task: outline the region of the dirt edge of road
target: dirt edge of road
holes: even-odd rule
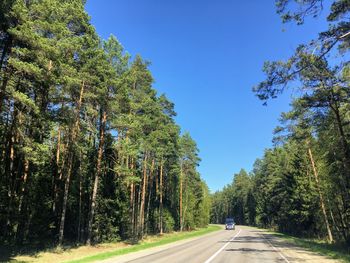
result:
[[[350,248],[346,248],[346,244],[329,244],[323,240],[307,239],[290,236],[281,233],[263,229],[259,228],[253,228],[259,231],[262,236],[267,242],[284,256],[288,259],[292,259],[291,261],[316,262],[320,263],[327,262],[350,262]]]

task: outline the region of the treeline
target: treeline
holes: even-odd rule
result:
[[[256,225],[256,211],[255,196],[253,192],[254,181],[251,175],[249,175],[243,168],[240,172],[234,175],[232,183],[227,185],[220,191],[218,191],[212,194],[212,198],[211,217],[210,222],[217,224],[221,224],[225,223],[225,218],[234,218],[236,224],[243,225]]]
[[[332,241],[343,241],[349,239],[348,223],[345,216],[345,211],[347,204],[343,203],[339,174],[332,174],[329,161],[323,157],[325,149],[316,141],[305,141],[293,136],[280,145],[266,151],[263,157],[255,162],[253,170],[249,174],[243,170],[234,175],[233,182],[214,194],[212,198],[211,223],[223,223],[226,217],[234,217],[237,224],[258,226],[266,228],[272,228],[282,232],[298,236],[326,238]]]
[[[61,245],[65,241],[83,243],[92,243],[122,239],[140,239],[147,234],[160,233],[176,230],[188,230],[207,225],[210,207],[208,188],[196,169],[199,162],[197,146],[188,133],[180,135],[180,128],[175,122],[174,104],[163,95],[159,96],[152,86],[153,81],[148,62],[137,55],[133,61],[114,36],[105,41],[99,38],[90,22],[82,0],[1,0],[0,7],[0,170],[0,242],[5,244],[54,243]]]
[[[284,22],[295,21],[301,26],[309,16],[316,17],[322,12],[327,12],[328,29],[319,33],[318,38],[307,44],[301,44],[287,61],[265,62],[264,69],[267,78],[253,89],[258,97],[266,103],[270,99],[276,98],[288,88],[293,88],[294,97],[291,111],[281,115],[281,126],[276,128],[274,140],[275,146],[265,152],[263,158],[257,161],[251,174],[241,173],[235,177],[233,183],[214,195],[211,221],[220,222],[228,215],[236,216],[238,222],[276,228],[281,231],[297,235],[317,237],[327,237],[329,241],[350,241],[350,116],[350,70],[348,58],[350,39],[350,23],[346,18],[350,10],[350,2],[346,0],[331,1],[330,10],[326,10],[322,0],[293,1],[277,0],[277,11],[282,17]]]

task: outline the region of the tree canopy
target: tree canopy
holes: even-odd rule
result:
[[[182,135],[180,127],[176,123],[174,105],[165,95],[159,95],[153,87],[154,80],[149,69],[149,63],[138,55],[133,57],[126,52],[115,36],[102,41],[91,24],[84,7],[85,1],[39,0],[28,1],[10,0],[1,2],[0,23],[0,150],[0,243],[19,244],[37,243],[62,245],[66,241],[88,244],[121,239],[138,240],[149,234],[191,229],[207,225],[209,221],[209,197],[208,188],[196,170],[199,160],[197,147],[188,133]]]

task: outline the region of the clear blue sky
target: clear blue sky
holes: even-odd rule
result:
[[[154,87],[161,93],[165,93],[175,104],[178,115],[176,119],[184,131],[189,131],[198,144],[202,161],[199,170],[212,192],[231,182],[233,174],[243,168],[250,171],[256,158],[263,156],[264,149],[271,146],[272,132],[278,121],[280,113],[289,109],[290,94],[271,102],[265,108],[252,92],[252,86],[263,80],[262,67],[264,61],[288,58],[298,44],[315,37],[318,32],[326,28],[326,24],[318,20],[311,20],[305,25],[301,27],[289,24],[284,26],[275,12],[274,0],[97,0],[87,0],[87,10],[91,17],[92,22],[100,36],[105,39],[111,34],[115,35],[131,55],[140,54],[143,58],[152,62],[151,70],[156,81]]]

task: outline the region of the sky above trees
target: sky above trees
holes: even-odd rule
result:
[[[186,0],[169,1],[151,0],[147,1],[127,0],[110,0],[96,1],[88,0],[86,8],[99,35],[106,40],[111,32],[116,36],[130,54],[140,54],[152,63],[151,68],[155,81],[155,88],[161,93],[165,93],[175,104],[178,115],[176,119],[184,131],[189,131],[197,143],[202,161],[199,170],[213,192],[232,180],[233,173],[243,168],[250,170],[256,158],[263,155],[264,149],[271,146],[272,132],[277,125],[280,113],[289,109],[289,104],[293,91],[285,94],[278,100],[269,102],[267,107],[262,106],[262,102],[257,99],[251,88],[264,78],[262,71],[263,62],[267,60],[284,59],[289,57],[298,44],[308,41],[316,37],[317,33],[327,28],[324,18],[310,19],[301,27],[291,24],[283,25],[275,10],[274,1],[265,1],[252,0],[248,1],[222,0],[218,1],[202,0]]]

